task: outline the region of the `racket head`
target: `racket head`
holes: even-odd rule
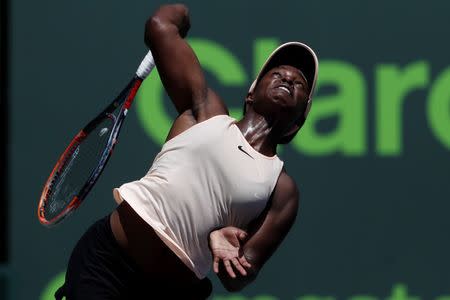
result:
[[[38,218],[42,225],[50,226],[59,222],[65,217],[75,210],[81,203],[96,181],[103,170],[115,144],[115,139],[117,135],[115,133],[118,129],[116,119],[113,114],[105,114],[89,124],[89,131],[85,128],[76,135],[62,154],[58,160],[44,186],[38,206]]]
[[[44,186],[38,206],[38,218],[41,224],[48,226],[54,225],[78,208],[98,179],[105,167],[117,142],[118,135],[128,110],[142,81],[139,77],[134,77],[113,102],[106,107],[104,111],[85,126],[72,140],[58,160]]]
[[[75,137],[59,158],[44,186],[38,206],[38,218],[41,224],[48,226],[56,224],[76,209],[82,202],[94,185],[104,169],[111,155],[117,140],[122,125],[128,111],[142,82],[156,65],[150,50],[140,65],[134,77],[111,104],[107,106],[103,112],[85,126]]]

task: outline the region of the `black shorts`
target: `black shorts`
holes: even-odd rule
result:
[[[59,300],[64,296],[69,300],[86,300],[141,299],[169,299],[173,298],[186,299],[205,299],[212,293],[212,285],[208,278],[201,280],[197,285],[175,286],[169,282],[160,282],[154,279],[150,280],[135,264],[131,259],[119,246],[112,233],[109,216],[107,216],[93,224],[79,240],[72,253],[69,261],[64,284],[55,294],[55,298]]]

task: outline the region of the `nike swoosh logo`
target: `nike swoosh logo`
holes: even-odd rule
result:
[[[253,156],[251,156],[248,152],[244,150],[242,145],[238,145],[238,149],[246,154],[253,159],[254,159]]]

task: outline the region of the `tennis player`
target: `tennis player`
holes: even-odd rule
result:
[[[174,122],[166,141],[147,174],[139,180],[127,183],[114,190],[114,197],[119,205],[113,212],[90,227],[77,244],[70,258],[64,286],[56,293],[57,298],[66,295],[67,300],[132,299],[205,299],[212,293],[212,284],[206,276],[212,267],[228,291],[238,291],[254,280],[261,268],[278,247],[292,226],[298,211],[299,195],[295,182],[287,173],[277,154],[277,145],[290,142],[304,123],[311,105],[311,99],[316,81],[318,65],[317,57],[309,47],[299,42],[284,43],[270,55],[247,94],[244,107],[244,117],[238,121],[230,117],[222,99],[208,87],[196,55],[184,39],[190,27],[188,8],[183,5],[167,5],[159,8],[148,21],[145,28],[145,41],[152,52],[163,84],[179,115]]]

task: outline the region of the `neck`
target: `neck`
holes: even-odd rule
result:
[[[243,135],[250,145],[257,151],[267,156],[272,156],[276,154],[277,140],[274,136],[273,131],[273,124],[270,124],[264,117],[253,112],[249,111],[244,117],[244,118],[237,122],[236,124],[241,131]]]

